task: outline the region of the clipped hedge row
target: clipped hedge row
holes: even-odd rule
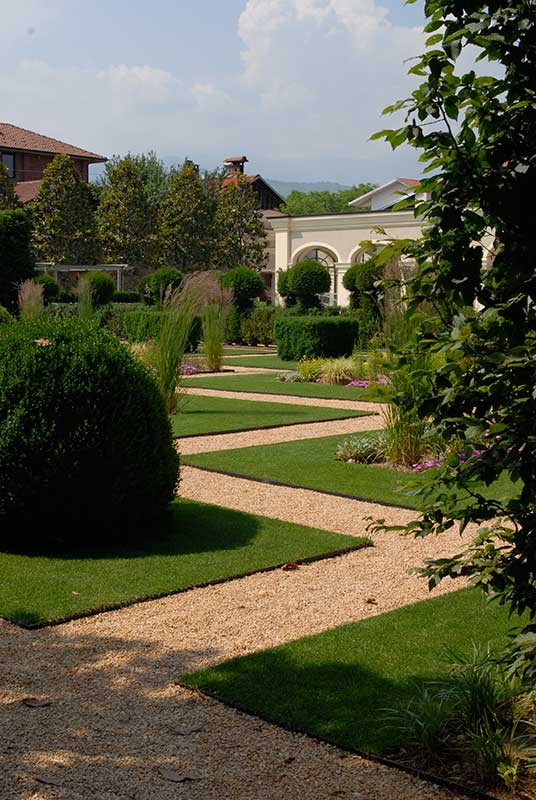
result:
[[[106,329],[120,339],[126,339],[131,342],[142,342],[159,338],[162,312],[148,307],[142,302],[137,304],[129,303],[114,303],[103,306],[95,310],[95,320],[99,326]],[[78,305],[66,303],[52,303],[47,306],[47,314],[54,319],[68,319],[78,317]],[[202,326],[200,318],[196,317],[191,331],[187,348],[187,352],[195,352],[200,342]]]
[[[148,310],[130,311],[124,313],[122,317],[122,325],[123,337],[132,342],[142,342],[159,337],[162,318],[164,312],[153,310]],[[200,317],[195,317],[186,348],[186,352],[195,352],[201,339],[202,326]]]
[[[295,316],[283,315],[278,318],[275,323],[275,337],[279,356],[284,360],[300,360],[303,356],[312,357],[332,357],[347,356],[351,354],[359,334],[359,327],[357,321],[350,317]]]

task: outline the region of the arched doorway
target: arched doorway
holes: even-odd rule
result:
[[[330,250],[321,246],[314,246],[301,252],[294,258],[294,264],[298,263],[305,260],[313,260],[317,261],[327,268],[330,274],[331,280],[331,291],[319,296],[321,306],[337,305],[337,290],[335,270],[335,265],[338,260],[335,254]]]

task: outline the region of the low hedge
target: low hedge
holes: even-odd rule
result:
[[[351,317],[317,316],[298,316],[282,315],[275,321],[275,336],[278,354],[283,360],[300,360],[303,356],[312,357],[330,357],[349,356],[352,352],[359,333],[359,327],[357,321]]]
[[[156,339],[159,337],[162,318],[164,312],[153,310],[140,310],[138,311],[126,311],[122,317],[122,329],[124,338],[131,342],[144,342],[151,339]],[[202,326],[200,317],[195,317],[190,334],[186,351],[189,352],[195,352],[201,339]]]

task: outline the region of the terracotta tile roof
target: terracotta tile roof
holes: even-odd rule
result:
[[[52,154],[66,154],[70,156],[85,159],[93,163],[107,161],[105,157],[52,138],[10,124],[0,122],[0,150],[24,150],[34,152]]]
[[[420,184],[420,180],[402,178],[398,178],[397,180],[402,183],[403,183],[408,186],[416,186]]]
[[[232,175],[224,178],[221,183],[221,187],[222,189],[231,184],[237,184],[238,175]],[[241,179],[245,179],[251,182],[255,181],[255,180],[261,176],[257,175],[240,175]]]
[[[16,183],[14,187],[15,192],[17,195],[19,200],[24,204],[34,200],[38,193],[41,184],[41,180],[34,180],[30,181],[27,181]]]

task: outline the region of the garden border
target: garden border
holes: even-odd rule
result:
[[[417,508],[387,501],[381,501],[355,495],[328,490],[323,490],[292,483],[263,478],[254,477],[250,475],[234,472],[216,468],[201,466],[188,462],[188,456],[204,455],[204,453],[186,454],[182,459],[182,466],[208,472],[226,475],[230,477],[237,478],[268,485],[297,489],[319,493],[342,498],[354,500],[366,503],[390,508],[403,509],[419,513]],[[229,449],[248,449],[247,448],[231,448]],[[248,447],[254,447],[257,445],[251,445]]]
[[[31,631],[54,627],[77,620],[95,616],[99,614],[111,612],[136,605],[182,594],[196,589],[200,589],[227,583],[260,574],[269,573],[281,569],[287,562],[280,562],[277,564],[248,571],[191,585],[183,588],[146,595],[136,599],[106,605],[48,621],[24,624],[16,622],[8,617],[0,615],[0,619],[18,628]],[[351,545],[347,548],[336,550],[321,554],[299,558],[292,562],[300,566],[336,558],[375,546],[373,541],[368,536],[363,536],[368,542]],[[346,534],[339,535],[347,535],[350,540],[356,538]]]
[[[248,716],[268,723],[291,733],[298,733],[318,743],[336,748],[346,753],[358,756],[365,760],[375,762],[387,767],[401,771],[419,779],[456,792],[473,800],[501,800],[497,796],[489,794],[479,789],[472,789],[445,778],[400,763],[384,757],[356,749],[352,749],[343,745],[337,744],[298,726],[292,726],[283,722],[277,722],[267,714],[252,711],[238,702],[232,702],[225,699],[217,693],[195,687],[183,682],[179,678],[174,683],[180,687],[197,693],[210,699],[215,700],[230,708],[240,711]]]

